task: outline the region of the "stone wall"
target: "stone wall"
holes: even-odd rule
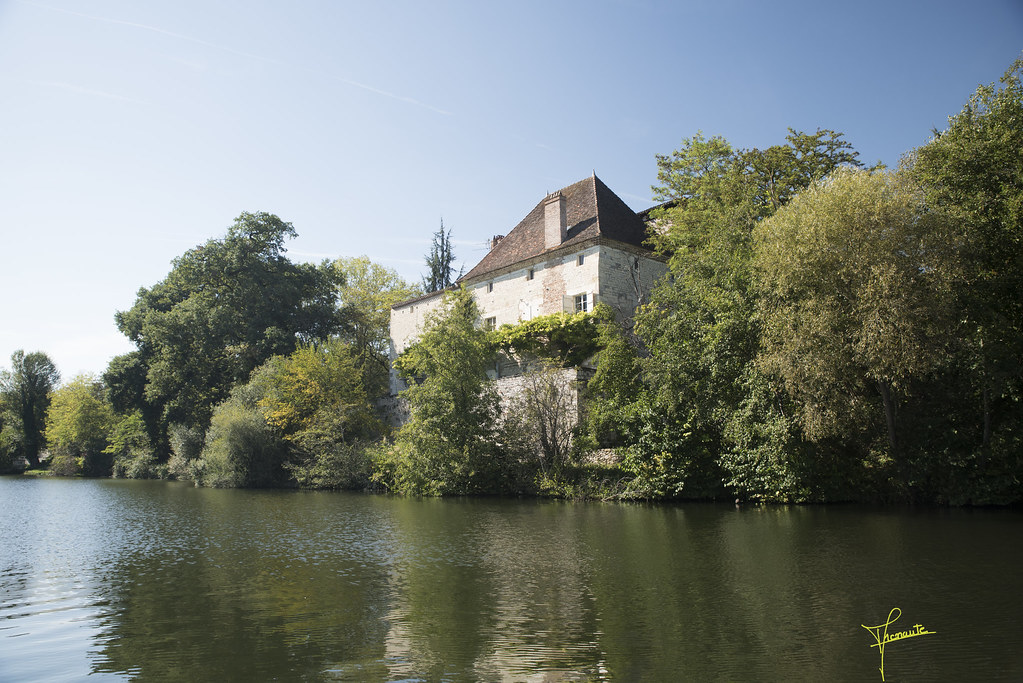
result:
[[[545,259],[534,259],[523,263],[521,267],[505,272],[498,273],[489,278],[474,282],[469,285],[481,310],[483,320],[490,318],[495,326],[518,323],[539,316],[563,312],[565,308],[565,297],[586,293],[592,298],[598,291],[600,246],[593,245],[581,251],[560,255]]]
[[[599,265],[599,284],[598,300],[612,307],[623,321],[631,319],[638,306],[649,302],[650,294],[654,286],[667,272],[666,263],[632,251],[604,246],[601,251]]]

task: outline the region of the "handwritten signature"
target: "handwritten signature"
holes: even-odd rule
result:
[[[911,630],[889,633],[887,628],[901,617],[902,613],[900,608],[896,607],[891,610],[885,623],[874,626],[860,626],[869,631],[877,642],[870,646],[879,648],[880,656],[880,670],[882,682],[884,681],[884,657],[885,647],[888,643],[924,635],[935,634],[936,632],[926,630],[922,624],[915,624]]]

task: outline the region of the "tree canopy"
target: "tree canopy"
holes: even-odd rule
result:
[[[119,400],[137,400],[142,370],[146,370],[141,399],[158,410],[142,412],[149,420],[160,419],[164,432],[167,423],[175,422],[204,429],[215,405],[224,400],[234,386],[246,380],[253,369],[274,355],[291,353],[299,342],[324,339],[339,330],[341,321],[335,304],[338,273],[331,267],[292,263],[284,254],[284,240],[296,236],[293,226],[268,213],[243,213],[237,218],[223,239],[210,240],[175,259],[169,276],[152,287],[141,289],[133,308],[116,314],[117,327],[137,346],[137,356],[119,359],[108,371],[108,380],[119,393]]]
[[[109,436],[115,422],[114,413],[106,398],[102,384],[95,377],[88,375],[79,375],[55,391],[46,415],[46,434],[53,457],[51,469],[62,474],[73,474],[81,472],[91,476],[109,475],[111,459],[106,452],[109,442]]]
[[[904,392],[915,380],[923,379],[948,357],[949,333],[956,320],[951,307],[951,221],[944,213],[926,208],[921,190],[904,175],[884,172],[840,171],[801,194],[756,228],[756,262],[760,275],[764,324],[762,361],[766,369],[782,378],[789,390],[801,399],[804,429],[810,437],[848,434],[866,423],[885,424],[890,452],[897,451],[896,392]]]
[[[388,388],[389,360],[389,330],[391,306],[422,294],[423,290],[419,285],[408,283],[393,270],[371,262],[366,256],[350,258],[339,258],[331,263],[336,275],[338,303],[343,322],[342,337],[351,343],[363,370],[367,391],[374,397],[385,394]]]
[[[16,350],[11,357],[11,369],[0,372],[0,400],[6,408],[6,413],[17,421],[21,436],[21,453],[28,461],[31,467],[39,467],[39,454],[45,443],[44,431],[46,410],[49,406],[51,393],[60,381],[60,374],[53,362],[45,353],[39,352],[26,353],[22,350]]]
[[[455,274],[454,263],[455,257],[452,246],[450,229],[445,231],[442,219],[438,231],[434,233],[430,251],[425,258],[427,272],[423,279],[423,288],[428,293],[442,290],[452,285],[457,278]]]

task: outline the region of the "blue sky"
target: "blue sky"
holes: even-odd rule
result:
[[[67,379],[80,372],[102,372],[111,357],[132,349],[113,324],[114,312],[131,307],[138,289],[163,279],[174,257],[211,237],[220,237],[241,211],[269,211],[294,224],[300,236],[288,244],[295,261],[364,255],[416,281],[432,234],[442,218],[467,269],[482,257],[489,237],[506,233],[547,193],[595,173],[637,211],[652,205],[650,187],[656,180],[655,154],[671,152],[699,130],[746,148],[782,143],[788,128],[841,130],[866,161],[894,164],[961,108],[978,84],[996,81],[1023,49],[1023,0],[840,2],[747,1],[433,2],[259,1],[0,0],[0,236],[0,366],[18,349],[47,351]]]

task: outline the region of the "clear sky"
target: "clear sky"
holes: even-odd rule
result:
[[[783,143],[787,128],[841,130],[866,161],[894,164],[961,108],[978,84],[995,82],[1023,50],[1023,0],[859,0],[855,2],[760,0],[517,2],[349,2],[342,0],[0,0],[0,367],[18,348],[49,353],[67,380],[79,372],[102,373],[111,357],[132,349],[113,324],[114,312],[131,307],[138,289],[163,279],[174,257],[210,238],[220,237],[241,211],[267,211],[293,223],[300,236],[288,244],[295,261],[364,255],[418,281],[431,236],[441,221],[452,230],[457,260],[469,269],[483,256],[490,236],[506,233],[547,193],[595,173],[637,211],[650,206],[658,153],[669,153],[698,131],[723,136],[740,148]]]

